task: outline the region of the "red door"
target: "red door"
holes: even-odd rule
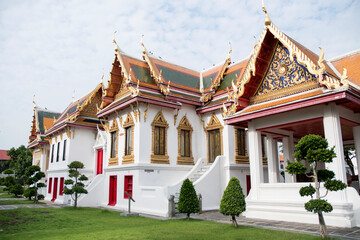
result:
[[[55,201],[57,197],[57,189],[58,185],[57,187],[58,183],[58,178],[54,178],[53,194],[53,197],[51,201]]]
[[[102,174],[103,170],[103,151],[104,150],[101,149],[97,150],[97,173],[95,174]]]
[[[117,176],[110,176],[109,187],[109,201],[108,205],[114,206],[116,204],[117,198],[116,200],[117,194]]]
[[[251,179],[250,175],[246,175],[246,180],[247,192],[247,196],[249,194],[251,187]]]
[[[52,178],[49,178],[48,187],[48,193],[51,193],[52,189]]]
[[[131,175],[126,175],[128,176],[124,176],[124,198],[127,199],[128,199],[128,197],[125,193],[125,190],[132,198],[133,196],[133,176]]]

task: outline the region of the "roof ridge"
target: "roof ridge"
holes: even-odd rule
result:
[[[360,54],[360,47],[359,49],[353,50],[349,52],[339,56],[332,58],[328,60],[330,62],[337,61],[344,58],[352,56],[356,54]]]

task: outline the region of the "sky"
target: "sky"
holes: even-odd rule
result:
[[[69,0],[65,1],[45,0],[14,0],[10,1],[0,0],[0,149],[8,149],[28,144],[33,113],[33,95],[38,106],[61,113],[71,103],[73,96],[78,99],[94,89],[101,80],[101,75],[105,74],[104,80],[106,84],[114,57],[113,35],[116,30],[115,38],[119,46],[125,53],[138,58],[142,57],[141,39],[143,34],[143,41],[147,49],[164,60],[189,68],[200,71],[224,61],[229,51],[229,41],[232,45],[231,61],[237,62],[249,56],[264,27],[264,14],[261,9],[261,0],[209,0],[205,1],[193,0],[142,0]],[[282,31],[316,53],[320,53],[319,46],[325,50],[325,58],[330,59],[360,49],[360,1],[356,0],[287,0],[265,0],[265,6],[273,23]]]

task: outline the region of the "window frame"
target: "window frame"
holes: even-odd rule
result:
[[[167,151],[167,130],[169,126],[163,115],[161,111],[159,112],[158,112],[153,121],[151,124],[152,128],[152,132],[151,151],[150,162],[153,163],[165,164],[169,164],[169,157]],[[164,154],[155,154],[156,145],[157,143],[156,134],[156,130],[154,130],[158,127],[160,127],[164,128],[164,140],[163,138],[164,146]]]
[[[249,164],[248,150],[247,141],[247,130],[244,128],[236,128],[236,127],[234,128],[235,132],[235,160],[234,162],[238,164]],[[242,131],[243,131],[244,135],[243,134],[244,139],[243,140],[244,154],[240,154],[239,151],[239,132]]]
[[[56,162],[59,162],[59,158],[60,152],[59,154],[60,150],[60,146],[61,146],[60,142],[61,144],[60,140],[57,144],[57,151],[56,158]]]
[[[127,115],[125,122],[123,123],[124,135],[124,153],[122,161],[122,164],[125,164],[134,163],[134,135],[135,123],[132,116],[130,112],[128,112]],[[130,139],[130,143],[128,142]]]
[[[177,164],[182,165],[194,165],[194,160],[192,152],[192,135],[193,129],[186,116],[184,116],[181,120],[177,128],[178,134],[178,149]],[[183,151],[185,147],[185,144],[183,144],[183,139],[185,140],[184,143],[186,142],[185,138],[184,133],[187,131],[188,135],[186,138],[188,138],[188,146],[186,150],[188,151],[188,154],[183,154]]]
[[[220,148],[220,155],[222,155],[223,153],[223,126],[219,120],[213,112],[208,123],[207,127],[205,128],[207,139],[207,155],[208,163],[213,163],[210,159],[210,152],[209,145],[210,141],[209,136],[210,138],[209,132],[211,132],[213,130],[219,129],[219,134],[220,142],[219,140]],[[218,154],[216,157],[215,155],[214,162],[216,158],[218,156],[219,156]]]
[[[51,151],[51,163],[53,163],[54,157],[54,145],[56,144],[52,144]]]
[[[116,118],[114,118],[112,122],[111,128],[109,129],[110,137],[110,153],[108,166],[114,165],[117,165],[118,163],[118,126]]]
[[[67,139],[65,139],[63,143],[63,151],[62,160],[65,161],[66,159],[66,149]]]

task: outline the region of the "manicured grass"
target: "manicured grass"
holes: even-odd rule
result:
[[[35,201],[26,199],[22,200],[18,200],[14,199],[16,200],[0,200],[0,205],[9,205],[24,204],[34,204],[34,202]],[[39,202],[38,204],[45,204],[40,202]]]
[[[12,194],[2,193],[1,195],[0,193],[0,198],[22,198],[22,196],[20,196],[16,197],[16,196]]]
[[[208,221],[179,219],[173,220],[158,220],[141,217],[122,217],[119,213],[106,210],[87,208],[78,208],[68,207],[59,209],[49,208],[34,209],[28,208],[22,208],[11,210],[2,210],[0,216],[0,228],[4,230],[0,232],[0,239],[4,240],[9,239],[70,239],[74,240],[93,239],[248,239],[269,239],[273,240],[280,239],[320,239],[319,237],[301,234],[269,230],[240,226],[236,229],[230,224],[217,223]]]

